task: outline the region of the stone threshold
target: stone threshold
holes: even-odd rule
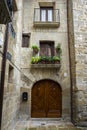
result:
[[[72,124],[72,122],[64,120],[61,118],[30,118],[30,119],[23,121],[25,120],[20,121],[22,120],[18,120],[18,122],[16,124],[14,129],[12,130],[87,130],[87,127],[77,127]]]

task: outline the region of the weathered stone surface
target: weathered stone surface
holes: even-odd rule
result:
[[[80,124],[80,121],[83,120],[83,122],[83,123],[81,122],[81,126],[82,125],[82,123],[84,127],[84,123],[86,125],[84,122],[86,120],[86,116],[87,110],[86,108],[84,112],[85,103],[86,105],[87,103],[87,98],[85,93],[84,95],[84,91],[87,91],[86,86],[87,85],[86,81],[87,81],[86,77],[87,74],[86,67],[87,69],[86,58],[87,60],[86,56],[87,50],[86,52],[87,45],[86,47],[87,39],[86,35],[87,31],[87,23],[86,25],[87,19],[86,20],[87,15],[86,11],[87,7],[86,6],[87,2],[84,0],[78,1],[74,0],[72,1],[73,3],[73,16],[74,28],[74,32],[75,40],[74,38],[75,50],[75,55],[77,63],[76,66],[76,92],[73,94],[75,94],[75,98],[74,102],[75,107],[75,111],[73,112],[77,113],[75,118],[77,118],[78,122],[77,124]],[[85,112],[85,114],[81,114],[83,113]]]
[[[57,130],[57,126],[53,125],[54,126],[49,126],[48,125],[47,130]]]
[[[26,130],[37,130],[37,128],[35,127],[31,127],[33,128],[29,128]]]
[[[60,127],[62,128],[58,128],[58,130],[68,130],[68,128],[64,127]]]

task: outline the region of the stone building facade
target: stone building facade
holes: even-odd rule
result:
[[[23,83],[22,87],[25,88],[29,89],[29,103],[28,107],[29,111],[29,117],[31,117],[31,94],[34,83],[38,82],[38,81],[46,79],[50,79],[59,83],[62,89],[62,118],[66,119],[65,118],[70,120],[70,110],[71,112],[70,103],[70,78],[69,61],[68,42],[67,22],[67,5],[66,1],[60,1],[56,0],[55,2],[49,1],[51,0],[47,1],[41,2],[43,1],[37,1],[33,0],[32,2],[28,1],[24,1],[23,16],[23,34],[29,34],[30,36],[29,46],[28,48],[22,47],[21,50],[21,67],[23,72],[30,78],[31,82],[29,82],[27,83],[25,79],[25,83],[23,77],[22,76],[23,82]],[[37,65],[37,69],[35,65],[34,68],[31,64],[31,59],[33,55],[32,49],[32,45],[36,44],[39,48],[40,46],[40,41],[49,41],[47,42],[53,41],[54,43],[54,52],[56,47],[58,43],[60,43],[62,51],[62,56],[61,67],[59,68],[60,67],[55,68],[55,66],[53,67],[49,67],[39,68],[41,67]],[[57,27],[55,27],[55,22],[58,22],[56,21],[53,22],[53,28],[52,25],[47,25],[46,27],[42,27],[45,26],[42,24],[41,26],[40,24],[39,18],[35,20],[38,20],[36,21],[34,21],[34,9],[35,11],[35,19],[37,16],[39,17],[40,6],[41,7],[45,7],[43,6],[50,7],[54,6],[54,10],[55,12],[57,16],[58,14],[56,13],[58,8],[60,11],[60,21],[58,21],[60,25]],[[32,13],[27,13],[28,11]],[[35,8],[39,8],[37,9],[35,10]],[[35,25],[36,23],[37,22],[37,25]],[[41,27],[38,26],[40,25]],[[55,54],[56,56],[56,51]],[[41,54],[36,54],[39,55]],[[37,75],[38,72],[38,77]],[[37,14],[38,12],[38,15]],[[42,65],[43,67],[43,64]],[[25,109],[24,110],[25,112]]]
[[[30,98],[28,109],[30,108],[29,114],[31,118],[31,101],[32,103],[31,96],[32,98],[31,93],[33,84],[38,81],[44,79],[50,79],[57,82],[61,85],[62,91],[62,116],[65,120],[70,119],[72,114],[72,119],[75,124],[78,125],[82,126],[86,126],[87,114],[87,107],[86,90],[87,92],[86,85],[86,71],[83,70],[86,69],[86,1],[82,0],[83,1],[71,1],[61,0],[63,1],[58,0],[52,1],[48,0],[43,2],[39,0],[37,1],[33,0],[35,1],[29,2],[31,1],[24,1],[23,16],[23,33],[27,33],[30,35],[29,48],[21,48],[21,57],[22,55],[21,62],[21,67],[24,73],[30,78],[30,83],[29,81],[27,85],[25,81],[24,83],[24,79],[22,76],[23,86],[27,87],[27,90],[29,87],[29,100]],[[62,58],[61,65],[60,69],[50,68],[52,69],[44,68],[35,68],[30,65],[32,54],[32,50],[31,48],[33,44],[35,44],[40,47],[40,41],[50,41],[51,39],[55,42],[55,46],[59,43],[61,44],[62,52]],[[55,28],[51,26],[47,25],[45,29],[43,24],[42,27],[38,21],[37,24],[34,18],[38,19],[39,16],[35,16],[34,8],[38,8],[52,6],[53,2],[54,3],[54,9],[59,9],[60,11],[60,23],[59,27]],[[28,13],[28,9],[30,12],[32,13]],[[38,77],[37,75],[38,72]]]
[[[46,84],[50,82],[57,86],[61,92],[61,97],[60,104],[61,108],[59,109],[61,112],[60,116],[56,115],[59,120],[69,121],[73,120],[72,121],[75,125],[83,127],[83,126],[87,126],[87,87],[86,89],[87,81],[86,75],[87,61],[86,63],[87,58],[86,53],[87,49],[86,40],[87,40],[86,35],[87,31],[86,16],[87,4],[86,0],[43,0],[45,1],[39,0],[22,0],[17,2],[18,10],[19,11],[15,12],[13,26],[16,33],[15,38],[9,29],[8,43],[9,41],[8,48],[8,52],[12,55],[11,60],[7,59],[6,67],[4,95],[3,108],[3,113],[2,130],[12,130],[18,118],[22,119],[24,115],[26,119],[31,119],[33,114],[32,111],[33,107],[32,106],[33,102],[32,98],[34,88],[36,88],[35,91],[39,92],[39,88],[37,91],[37,86],[39,85],[41,90],[41,83],[43,88],[45,83]],[[62,51],[60,64],[56,65],[52,63],[50,64],[31,64],[32,57],[39,57],[41,54],[41,46],[44,42],[45,45],[53,44],[53,56],[58,56],[55,48],[59,43]],[[40,48],[38,53],[34,55],[32,47],[34,44]],[[24,92],[27,92],[28,96],[28,100],[24,102],[22,97]],[[0,32],[3,33],[3,41],[4,43],[5,26],[1,26]],[[48,54],[47,56],[51,57],[51,49],[48,49]],[[2,62],[2,56],[0,53],[0,58]],[[50,91],[55,91],[55,88]],[[52,10],[55,12],[52,14]],[[26,44],[26,38],[28,42]],[[48,115],[52,116],[52,113]],[[47,119],[47,113],[45,117]],[[39,99],[38,102],[41,103]],[[49,11],[50,17],[48,14]],[[2,48],[0,48],[1,50],[2,52]],[[54,116],[56,118],[55,113]],[[44,118],[43,116],[40,118]],[[34,116],[35,119],[35,113]],[[54,16],[54,21],[53,19]]]
[[[86,61],[86,41],[87,43],[86,38],[86,32],[87,34],[86,26],[87,28],[86,23],[86,16],[87,2],[84,0],[80,1],[72,1],[73,5],[73,11],[72,9],[73,17],[73,23],[74,27],[73,25],[74,30],[73,28],[74,36],[74,42],[75,58],[75,62],[74,60],[75,66],[75,74],[76,82],[74,87],[73,85],[73,99],[74,103],[73,106],[74,110],[73,111],[74,115],[74,119],[77,125],[86,126],[87,126],[86,122],[87,120],[87,98],[86,94],[87,96],[86,80],[86,66],[87,68]]]
[[[13,11],[14,15],[11,17],[13,18],[12,22],[5,24],[0,24],[0,56],[0,84],[1,82],[1,74],[3,71],[1,69],[3,58],[4,49],[3,51],[4,45],[4,43],[8,42],[8,46],[6,62],[5,77],[4,90],[3,103],[2,120],[2,124],[0,129],[3,130],[12,130],[14,127],[17,120],[18,116],[17,117],[19,111],[20,105],[20,60],[19,62],[20,54],[20,48],[21,42],[17,39],[21,39],[20,34],[21,31],[18,24],[19,24],[20,20],[21,9],[21,3],[18,3],[21,1],[14,1],[17,7],[17,10]],[[5,34],[6,28],[8,25],[8,33],[7,40],[5,40]],[[5,8],[4,10],[6,10]],[[19,9],[19,13],[18,11]]]

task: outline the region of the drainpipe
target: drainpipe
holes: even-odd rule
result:
[[[8,46],[8,25],[6,25],[5,38],[3,50],[2,61],[1,71],[1,75],[0,88],[0,130],[1,130],[2,118],[3,104],[4,90],[5,78],[6,64],[7,48]]]
[[[70,68],[70,79],[71,85],[70,89],[71,93],[71,121],[74,125],[75,123],[73,120],[73,86],[75,86],[75,76],[74,78],[75,74],[75,68],[73,67],[75,67],[74,63],[75,59],[75,55],[73,54],[75,54],[74,45],[74,33],[73,18],[73,9],[72,5],[73,7],[72,3],[73,5],[72,0],[67,0],[67,22],[68,36],[68,42],[69,54]],[[74,76],[73,74],[74,71]]]

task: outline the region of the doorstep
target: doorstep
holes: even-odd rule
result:
[[[34,121],[30,120],[32,121],[18,121],[14,129],[15,130],[87,130],[87,129],[76,128],[71,122],[61,121],[47,121],[45,120],[41,121],[43,120],[39,121]]]

